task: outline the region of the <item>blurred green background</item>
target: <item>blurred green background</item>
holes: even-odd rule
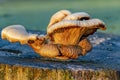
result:
[[[49,20],[53,13],[54,13],[59,10],[63,9],[67,9],[71,11],[72,12],[77,12],[82,11],[86,12],[90,14],[92,18],[97,18],[101,19],[106,23],[107,29],[107,30],[102,32],[107,33],[108,33],[120,35],[120,0],[0,0],[0,29],[1,29],[9,25],[18,24],[24,25],[27,29],[32,30],[43,30],[45,31],[48,24]]]

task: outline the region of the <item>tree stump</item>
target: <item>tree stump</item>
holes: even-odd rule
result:
[[[65,61],[54,59],[44,58],[35,53],[29,46],[25,45],[20,45],[20,43],[11,43],[5,40],[1,40],[1,37],[0,40],[0,80],[120,80],[120,45],[119,40],[120,42],[120,36],[113,35],[101,33],[96,33],[88,38],[90,39],[90,40],[93,45],[93,50],[87,54],[87,55],[74,60],[69,60]],[[43,34],[45,33],[41,31],[31,31],[29,32]]]

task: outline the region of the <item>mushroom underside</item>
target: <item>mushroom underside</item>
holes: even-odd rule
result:
[[[48,31],[47,35],[48,35],[50,36],[52,41],[57,44],[71,45],[75,45],[78,44],[79,41],[84,37],[84,38],[87,37],[97,31],[97,29],[105,29],[104,22],[103,24],[101,20],[101,22],[96,20],[97,19],[92,19],[94,20],[88,20],[85,22],[81,21],[77,21],[76,24],[74,20],[74,23],[70,23],[69,21],[61,22],[55,24],[48,29]],[[78,22],[80,23],[77,23]]]

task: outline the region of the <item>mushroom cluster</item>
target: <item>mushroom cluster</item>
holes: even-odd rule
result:
[[[6,39],[11,42],[19,42],[22,44],[27,44],[32,47],[35,52],[44,57],[55,58],[64,60],[69,59],[75,59],[79,57],[79,56],[83,56],[92,49],[92,45],[91,44],[87,38],[87,37],[95,32],[96,32],[97,29],[100,29],[105,30],[106,28],[104,24],[104,22],[99,19],[91,19],[88,13],[82,12],[71,13],[70,11],[66,10],[61,10],[57,12],[51,17],[51,18],[47,28],[47,34],[43,36],[44,35],[41,35],[29,33],[26,30],[22,25],[12,25],[7,27],[3,29],[1,35],[2,39]]]

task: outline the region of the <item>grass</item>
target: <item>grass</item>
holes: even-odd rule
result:
[[[48,24],[50,18],[52,14],[59,10],[63,9],[67,9],[73,12],[84,11],[89,13],[92,17],[93,18],[99,18],[103,20],[106,24],[107,26],[107,30],[103,32],[108,33],[120,35],[120,30],[119,32],[120,26],[119,28],[120,20],[120,15],[119,17],[120,11],[120,1],[118,0],[75,0],[77,1],[69,0],[50,0],[52,1],[46,0],[32,0],[34,1],[28,0],[30,1],[9,1],[1,2],[0,5],[0,29],[1,29],[9,25],[15,24],[19,24],[24,25],[27,29],[36,30],[43,30],[45,31]]]

